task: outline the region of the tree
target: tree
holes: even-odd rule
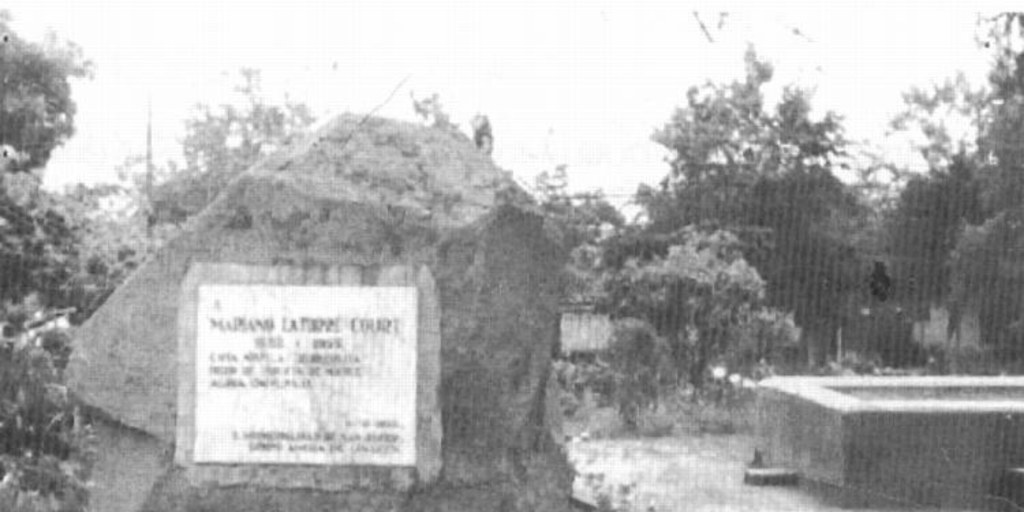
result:
[[[974,161],[979,162],[979,175],[982,201],[986,219],[981,225],[965,227],[954,250],[952,261],[952,308],[955,316],[967,307],[977,308],[980,318],[982,342],[999,347],[1006,355],[1018,358],[1024,356],[1024,269],[1024,207],[1020,200],[1024,195],[1024,52],[1019,49],[1024,37],[1024,13],[1004,13],[982,22],[982,28],[986,33],[984,41],[993,54],[993,66],[988,78],[991,92],[986,103],[987,109],[979,131],[978,146]]]
[[[0,34],[4,35],[0,47],[0,145],[3,149],[6,172],[25,171],[42,167],[47,163],[54,149],[68,140],[73,134],[76,105],[71,96],[70,79],[89,77],[92,65],[84,59],[81,49],[72,43],[60,41],[52,31],[41,44],[25,41],[10,29],[11,15],[6,11],[0,10]]]
[[[794,313],[803,330],[812,363],[823,363],[841,319],[841,304],[861,286],[862,265],[851,241],[862,227],[866,211],[854,191],[842,184],[831,171],[847,153],[839,118],[830,112],[817,120],[812,119],[809,96],[804,91],[788,86],[773,111],[766,108],[762,87],[772,79],[773,69],[750,48],[745,56],[746,78],[724,85],[710,83],[687,92],[687,105],[676,110],[668,124],[654,134],[654,140],[672,151],[670,172],[658,188],[642,187],[636,197],[648,217],[647,235],[668,234],[688,225],[727,229],[739,235],[746,258],[766,281],[768,301],[775,306]]]
[[[4,189],[0,191],[0,303],[18,303],[31,294],[36,293],[44,305],[60,301],[63,295],[64,286],[74,272],[78,255],[76,234],[65,218],[54,208],[46,196],[30,191],[38,186],[36,177],[26,174],[6,176]]]
[[[548,218],[557,225],[563,236],[563,244],[570,249],[586,244],[592,244],[600,238],[603,230],[622,228],[625,224],[625,219],[621,213],[605,199],[604,194],[600,190],[573,194],[568,191],[568,180],[565,165],[558,165],[552,173],[546,171],[537,176],[534,187],[541,209]]]
[[[914,87],[902,95],[905,108],[890,121],[891,130],[908,132],[918,132],[925,141],[916,147],[931,169],[940,169],[948,167],[954,163],[954,158],[976,152],[978,148],[978,139],[987,122],[989,111],[988,107],[989,91],[982,87],[974,87],[960,71],[955,77],[934,85],[930,88]],[[958,133],[951,131],[951,126],[970,127]]]
[[[175,229],[163,227],[147,233],[145,216],[136,193],[131,188],[114,184],[87,186],[79,184],[59,194],[51,194],[53,205],[68,221],[76,236],[78,259],[76,270],[67,283],[67,306],[76,307],[76,312],[72,319],[75,323],[83,321],[96,311],[118,286],[174,233]]]
[[[564,273],[563,298],[569,301],[591,302],[601,293],[598,280],[598,267],[601,250],[599,245],[606,235],[622,229],[626,224],[623,215],[605,199],[601,190],[574,194],[569,192],[566,166],[560,165],[551,172],[544,171],[535,178],[534,193],[548,222],[555,228],[563,248],[571,254]]]
[[[912,178],[900,195],[898,203],[888,222],[889,244],[895,278],[900,282],[914,284],[896,288],[896,299],[901,303],[912,306],[941,305],[949,296],[951,283],[950,278],[952,254],[964,225],[978,225],[983,219],[980,184],[975,176],[977,172],[967,154],[952,155],[947,168],[935,168],[928,175]],[[945,162],[935,162],[940,166]]]
[[[1024,197],[1024,52],[1017,50],[1024,39],[1024,13],[1006,13],[987,20],[988,35],[986,43],[992,50],[994,61],[989,77],[992,93],[989,99],[991,110],[979,141],[981,159],[992,164],[986,198],[992,211],[1003,211],[1021,207],[1020,197]]]
[[[66,301],[67,282],[76,271],[78,262],[77,233],[49,195],[39,191],[39,178],[26,172],[45,166],[55,148],[64,143],[74,132],[75,104],[71,97],[70,79],[88,77],[91,67],[75,44],[60,41],[52,32],[41,44],[25,41],[10,29],[11,16],[6,12],[0,11],[0,89],[0,209],[0,302],[5,306],[22,301],[32,294],[44,305]]]
[[[166,179],[154,188],[150,224],[180,223],[201,211],[225,188],[230,181],[256,163],[261,158],[291,143],[316,120],[307,106],[287,99],[280,105],[268,104],[262,95],[260,73],[253,69],[242,69],[240,73],[242,82],[234,91],[240,96],[239,104],[224,104],[214,107],[207,105],[197,105],[195,114],[186,123],[186,133],[183,143],[185,160],[183,169],[171,168]]]

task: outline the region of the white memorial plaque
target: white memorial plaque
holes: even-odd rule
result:
[[[413,287],[359,287],[240,285],[201,285],[198,289],[198,318],[196,337],[196,396],[194,462],[199,463],[225,463],[412,466],[416,464],[417,328],[417,289]]]

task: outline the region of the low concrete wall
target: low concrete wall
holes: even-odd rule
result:
[[[758,446],[767,464],[799,471],[804,486],[845,507],[880,506],[919,506],[998,509],[999,500],[991,493],[1003,468],[1024,465],[1024,404],[1019,393],[1007,393],[1007,389],[1024,389],[1024,378],[906,377],[869,377],[815,378],[773,378],[763,382],[758,401]],[[971,399],[913,398],[922,387],[932,392],[944,389],[992,390],[992,396],[982,394]],[[857,398],[843,389],[878,388],[897,393],[902,389],[908,398],[886,399]]]
[[[844,466],[842,444],[836,441],[844,438],[842,413],[826,406],[777,389],[764,388],[758,396],[757,427],[759,435],[759,447],[767,465],[797,469],[808,475],[815,475],[815,479],[830,484],[843,484]]]

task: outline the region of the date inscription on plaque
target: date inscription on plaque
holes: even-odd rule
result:
[[[199,463],[412,466],[416,464],[417,328],[417,289],[413,287],[274,286],[270,285],[199,285],[196,333],[196,393],[194,462]]]

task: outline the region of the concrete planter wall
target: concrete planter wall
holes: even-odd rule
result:
[[[1024,466],[1024,378],[984,377],[790,377],[764,380],[758,398],[758,447],[767,465],[799,471],[803,486],[844,507],[878,506],[883,505],[1000,509],[1001,500],[995,496],[995,486],[1004,468]]]

